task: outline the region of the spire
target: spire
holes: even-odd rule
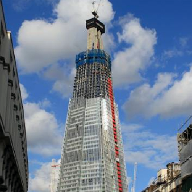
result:
[[[87,50],[96,49],[104,49],[103,44],[102,37],[101,37],[104,32],[105,34],[105,25],[97,19],[99,18],[98,14],[98,10],[101,2],[101,0],[100,1],[100,2],[97,9],[95,9],[95,1],[91,4],[93,4],[93,9],[92,13],[94,17],[93,18],[86,21],[86,27],[88,31],[87,42]]]

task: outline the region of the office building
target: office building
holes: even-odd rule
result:
[[[28,161],[27,150],[26,133],[23,107],[20,89],[18,76],[12,40],[11,33],[7,31],[6,26],[3,9],[2,1],[0,0],[0,192],[28,192]]]

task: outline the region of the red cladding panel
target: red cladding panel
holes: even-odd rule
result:
[[[115,117],[114,104],[113,92],[111,79],[109,77],[108,79],[108,88],[109,96],[111,103],[111,109],[113,124],[113,128],[114,140],[117,145],[118,143],[116,132],[116,121]],[[117,162],[117,173],[119,185],[119,192],[122,192],[121,177],[120,164],[121,163]],[[115,145],[115,150],[116,156],[117,158],[119,154],[119,150],[118,152],[119,149],[118,146]]]

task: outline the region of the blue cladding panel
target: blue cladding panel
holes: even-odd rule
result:
[[[103,50],[97,49],[93,49],[91,50],[87,50],[89,51],[79,53],[76,57],[76,68],[77,68],[82,65],[87,64],[100,63],[106,65],[111,71],[111,59],[109,55]]]

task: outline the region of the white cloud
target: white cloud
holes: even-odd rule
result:
[[[190,38],[185,37],[181,37],[179,40],[180,44],[182,47],[186,47],[188,43],[189,39]]]
[[[42,108],[47,108],[51,106],[51,102],[46,98],[44,100],[39,103],[39,104],[41,107]]]
[[[27,136],[28,150],[33,153],[43,155],[47,155],[49,156],[59,154],[61,153],[61,147],[63,135],[63,131],[61,131],[61,127],[58,123],[56,118],[54,114],[47,111],[42,107],[48,107],[51,103],[46,99],[39,103],[32,103],[25,101],[24,107],[25,117],[26,130]],[[27,95],[28,95],[26,90],[24,86],[21,86],[23,91],[24,90]]]
[[[136,18],[129,14],[121,19],[120,23],[122,27],[122,33],[118,33],[119,43],[123,42],[127,44],[127,46],[124,50],[117,52],[114,56],[113,66],[113,70],[115,73],[113,74],[114,80],[114,85],[117,86],[125,86],[128,84],[140,81],[142,78],[140,72],[140,71],[145,69],[150,63],[150,60],[154,54],[154,45],[155,45],[157,41],[156,34],[155,30],[148,29],[141,26],[140,21],[138,18]]]
[[[127,113],[127,117],[132,117],[137,115],[141,115],[145,117],[149,117],[159,115],[162,117],[172,117],[176,116],[185,115],[189,116],[192,112],[192,99],[191,101],[192,90],[190,89],[192,82],[192,66],[190,70],[184,73],[181,79],[174,79],[175,75],[166,73],[162,74],[159,74],[157,80],[153,86],[148,85],[150,84],[145,84],[139,87],[132,91],[129,98],[123,107]]]
[[[48,162],[46,163],[42,163],[41,168],[36,170],[33,176],[30,175],[29,182],[29,192],[46,192],[50,191],[51,183],[51,172],[55,171],[55,177],[56,181],[58,178],[59,169],[58,167],[54,168],[50,167],[53,165],[52,162]],[[59,164],[59,161],[55,163],[58,164]]]
[[[27,139],[29,151],[36,154],[47,155],[52,155],[59,154],[61,153],[62,135],[59,130],[59,125],[54,115],[54,114],[51,113],[41,108],[39,104],[35,103],[26,103],[24,104],[25,114],[25,119],[27,135]]]
[[[51,177],[50,179],[51,169],[51,163],[44,163],[46,164],[42,165],[40,169],[36,171],[33,178],[30,177],[29,180],[29,191],[32,192],[45,192],[50,191],[50,181]]]
[[[170,49],[165,50],[163,53],[161,58],[163,62],[169,59],[174,58],[185,56],[188,54],[190,55],[190,49],[189,51],[190,45],[189,47],[190,43],[190,38],[184,37],[182,37],[178,39],[178,44],[177,46]]]
[[[183,56],[184,52],[183,54],[183,51],[176,49],[171,49],[173,50],[168,50],[164,51],[163,56],[164,59],[173,58],[174,57]]]
[[[24,84],[20,84],[20,88],[22,99],[23,101],[27,99],[28,98],[28,94],[24,86],[22,85]]]
[[[69,97],[72,93],[73,88],[73,84],[75,73],[76,72],[75,68],[72,68],[71,70],[70,66],[66,65],[61,66],[57,65],[54,65],[44,72],[44,73],[45,78],[55,81],[53,85],[52,91],[55,91],[59,93],[65,98]]]
[[[164,135],[155,134],[149,130],[145,129],[145,131],[142,126],[135,124],[127,125],[123,124],[122,127],[122,133],[124,142],[124,146],[126,162],[133,163],[138,162],[136,163],[141,164],[146,167],[158,170],[159,169],[165,167],[167,163],[173,161],[177,160],[178,153],[177,150],[177,145],[176,136]]]
[[[152,102],[155,99],[159,96],[160,96],[167,90],[169,86],[173,84],[173,79],[175,75],[173,74],[165,73],[161,73],[160,75],[159,73],[155,83],[152,88],[149,84],[145,84],[139,87],[132,91],[128,100],[124,105],[123,107],[126,111],[127,112],[127,116],[130,118],[136,115],[141,114],[147,117],[151,116],[152,110],[151,108]]]
[[[86,50],[86,34],[85,20],[91,18],[92,4],[92,0],[60,0],[54,11],[57,18],[54,20],[48,20],[40,19],[38,20],[24,21],[18,32],[18,45],[15,50],[16,55],[20,69],[25,73],[37,72],[55,63],[64,59],[74,59],[76,54],[81,51]],[[100,8],[99,13],[101,21],[108,25],[113,18],[114,14],[112,7],[112,5],[108,0],[104,0]]]

